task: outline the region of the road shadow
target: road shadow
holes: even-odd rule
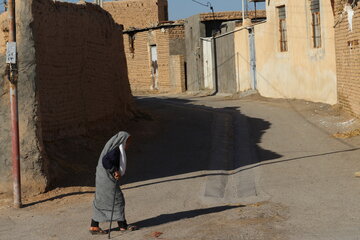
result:
[[[60,199],[72,196],[79,196],[81,195],[95,193],[94,191],[85,191],[83,192],[74,192],[63,194],[62,194],[52,197],[41,200],[28,203],[22,205],[22,208],[30,207],[35,205],[49,201],[57,200]]]
[[[236,208],[245,207],[247,207],[245,205],[242,205],[238,206],[220,206],[208,208],[185,211],[168,214],[162,214],[158,216],[142,220],[135,223],[133,224],[141,228],[143,228],[150,227],[177,221],[184,219],[187,219],[196,217],[209,214],[222,212],[228,210]]]
[[[132,120],[125,128],[117,129],[97,130],[86,136],[48,143],[46,147],[47,154],[54,169],[58,169],[51,187],[94,186],[96,167],[101,150],[109,138],[118,131],[123,130],[128,131],[133,137],[133,143],[127,152],[128,158],[128,163],[126,175],[122,180],[122,184],[131,184],[124,187],[123,190],[143,187],[159,183],[179,181],[210,176],[230,175],[249,170],[264,165],[295,161],[312,157],[335,154],[348,151],[355,151],[359,149],[350,149],[313,155],[306,155],[296,158],[276,160],[283,156],[268,149],[264,149],[260,146],[263,136],[271,127],[271,123],[263,119],[250,117],[243,114],[238,106],[231,107],[215,108],[197,105],[191,100],[172,98],[140,97],[135,100],[142,115]],[[229,125],[233,132],[223,133],[223,140],[214,143],[212,133],[215,122],[220,130],[224,125]],[[209,164],[213,150],[222,150],[225,154],[215,160],[221,162],[230,159],[226,164]],[[75,192],[40,201],[31,203],[24,206],[30,206],[51,200],[84,193]],[[214,117],[220,114],[230,116],[226,121],[214,121]],[[241,147],[252,154],[246,155],[240,153]],[[225,145],[221,141],[226,141],[227,150],[221,148]]]
[[[117,129],[102,131],[97,130],[85,136],[46,143],[47,154],[53,169],[57,169],[57,173],[52,173],[52,184],[50,188],[76,186],[94,186],[96,167],[101,150],[109,138],[118,131],[123,130],[128,131],[133,137],[133,143],[127,152],[128,158],[127,173],[122,180],[123,184],[139,182],[161,178],[170,177],[207,170],[222,170],[229,171],[267,160],[277,159],[282,156],[270,150],[262,149],[259,145],[263,134],[271,127],[271,123],[262,119],[248,117],[241,113],[241,109],[237,107],[213,108],[194,104],[191,100],[175,98],[140,97],[136,99],[137,106],[143,114],[133,120],[123,129]],[[224,141],[232,142],[225,151],[226,153],[236,152],[239,145],[246,140],[248,149],[256,154],[252,156],[241,156],[237,154],[230,156],[231,160],[226,164],[209,165],[210,154],[218,144],[212,140],[214,117],[219,114],[224,114],[230,116],[230,120],[225,124],[229,124],[234,131],[243,131],[244,127],[238,124],[239,119],[246,119],[250,123],[251,128],[245,130],[249,132],[248,139],[236,139],[236,133],[224,133]],[[225,161],[223,158],[218,161]]]
[[[271,127],[271,123],[262,119],[245,116],[238,107],[213,108],[205,106],[195,105],[191,100],[171,98],[157,98],[146,97],[137,99],[137,104],[154,119],[147,122],[145,130],[129,129],[134,137],[134,144],[128,151],[129,158],[127,173],[123,183],[131,183],[167,177],[172,177],[172,180],[187,179],[175,177],[183,174],[199,172],[209,170],[213,171],[222,170],[229,171],[234,170],[263,161],[276,159],[283,156],[270,150],[261,148],[259,144],[264,133]],[[233,132],[227,133],[218,133],[224,137],[218,141],[230,141],[225,145],[226,149],[214,149],[224,147],[222,143],[213,142],[214,118],[218,113],[229,117],[226,123]],[[214,150],[224,151],[224,156],[219,158],[218,161],[229,161],[225,164],[208,164]],[[241,155],[238,149],[240,145],[248,149],[251,155]],[[251,122],[251,129],[243,129],[250,126],[240,126],[244,122]],[[207,176],[213,173],[199,174],[190,178]],[[217,128],[222,129],[222,122],[217,121]],[[236,133],[248,131],[247,135]],[[230,157],[230,161],[224,159]]]

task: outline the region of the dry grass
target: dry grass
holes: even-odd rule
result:
[[[360,128],[353,130],[348,132],[340,133],[339,132],[335,134],[332,135],[336,138],[340,138],[344,139],[353,137],[360,136]]]

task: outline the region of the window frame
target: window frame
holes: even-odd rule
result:
[[[310,6],[311,18],[312,38],[312,47],[315,48],[321,48],[322,46],[322,41],[321,22],[321,16],[320,5],[320,1],[317,2],[319,3],[313,3],[314,0],[310,0]],[[315,9],[314,7],[315,5]]]
[[[288,52],[288,42],[287,33],[286,14],[286,6],[284,5],[280,5],[282,6],[277,6],[278,19],[279,23],[279,40],[280,52]],[[283,8],[284,14],[284,16],[280,16],[281,12],[280,12]]]

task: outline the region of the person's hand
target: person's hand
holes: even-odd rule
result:
[[[116,180],[118,180],[122,177],[121,176],[119,172],[120,171],[115,171],[113,175]]]

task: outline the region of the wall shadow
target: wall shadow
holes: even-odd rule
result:
[[[142,228],[156,226],[185,219],[197,217],[203,215],[222,212],[228,210],[236,208],[245,207],[245,205],[241,205],[239,206],[221,206],[202,209],[198,209],[168,214],[162,214],[158,216],[151,218],[142,220],[135,223],[133,224]]]
[[[266,160],[273,160],[282,156],[278,154],[262,148],[258,145],[261,141],[262,136],[272,124],[262,119],[246,117],[237,107],[216,108],[195,105],[190,100],[170,98],[143,97],[136,99],[137,107],[145,114],[134,119],[124,128],[111,131],[95,131],[85,136],[55,142],[48,144],[47,149],[50,154],[48,156],[54,164],[61,164],[54,187],[81,186],[94,186],[96,167],[100,153],[107,140],[118,130],[127,130],[133,137],[133,143],[127,152],[128,158],[127,172],[121,184],[134,183],[162,178],[172,178],[164,181],[176,181],[187,178],[181,175],[191,173],[192,177],[188,178],[197,178],[215,174],[211,171],[222,170],[229,171],[234,170]],[[231,116],[230,121],[225,124],[230,124],[235,133],[227,133],[226,139],[231,143],[225,151],[231,155],[228,163],[222,165],[220,161],[228,161],[229,156],[218,160],[220,164],[209,165],[210,154],[218,144],[212,140],[212,130],[214,122],[214,117],[218,114],[226,114]],[[236,132],[244,130],[244,126],[240,126],[239,119],[246,119],[251,125],[247,139],[239,139]],[[241,141],[246,141],[248,150],[258,154],[244,156],[236,153]],[[207,174],[197,173],[206,170],[212,170]]]
[[[30,207],[38,204],[46,202],[60,199],[65,198],[71,196],[75,196],[94,193],[96,192],[92,191],[85,191],[83,192],[74,192],[63,194],[58,195],[56,196],[41,200],[28,203],[22,205],[22,208]]]
[[[262,119],[246,117],[237,107],[214,108],[195,105],[190,100],[170,98],[155,98],[147,97],[136,100],[139,106],[153,117],[153,121],[148,121],[145,125],[146,130],[131,128],[129,130],[134,137],[134,144],[128,151],[129,160],[127,173],[123,183],[132,183],[167,177],[172,177],[172,179],[164,181],[177,181],[181,179],[197,178],[207,176],[213,174],[196,174],[190,177],[175,177],[183,174],[200,172],[206,170],[224,170],[229,171],[234,170],[263,161],[276,159],[282,157],[281,155],[269,150],[263,149],[258,145],[261,141],[262,135],[271,127],[271,123]],[[232,152],[230,161],[226,163],[213,164],[209,164],[210,152],[221,146],[216,143],[212,142],[212,130],[214,122],[214,116],[218,114],[228,114],[233,120],[225,124],[231,124],[232,128],[235,133],[228,133],[227,139],[232,142],[225,151]],[[243,131],[244,126],[240,126],[241,122],[240,119],[245,119],[253,126],[249,129],[248,139],[242,139],[242,135],[236,132]],[[240,154],[238,148],[242,141],[247,141],[248,151],[254,154],[244,156]],[[220,159],[217,161],[228,161],[224,155],[224,159]]]

